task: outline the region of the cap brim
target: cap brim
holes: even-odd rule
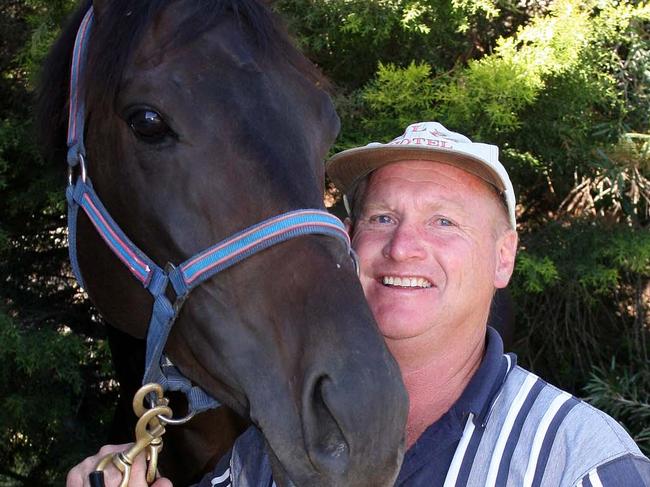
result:
[[[385,165],[396,162],[408,160],[424,160],[443,163],[458,167],[483,179],[501,191],[506,190],[500,177],[496,171],[492,169],[486,161],[470,154],[430,147],[426,148],[414,146],[379,144],[375,146],[358,147],[346,150],[336,154],[326,162],[326,171],[332,181],[339,190],[345,194],[353,190],[360,181],[373,171]]]

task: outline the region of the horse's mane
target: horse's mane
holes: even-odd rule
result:
[[[101,21],[94,25],[88,55],[88,67],[84,84],[89,87],[86,110],[90,111],[100,106],[106,107],[113,103],[119,89],[122,76],[130,55],[138,44],[147,26],[172,0],[110,0],[101,15]],[[194,0],[194,10],[174,34],[181,42],[188,41],[213,26],[224,12],[233,12],[243,26],[248,27],[255,36],[255,40],[270,55],[282,56],[316,84],[327,86],[327,82],[314,65],[297,50],[289,36],[283,23],[271,11],[264,0]],[[73,46],[77,30],[85,13],[92,4],[92,0],[83,0],[46,59],[41,72],[37,111],[37,128],[44,155],[50,161],[62,161],[65,157],[69,73]]]

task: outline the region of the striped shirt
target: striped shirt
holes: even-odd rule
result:
[[[515,354],[504,354],[502,342],[497,332],[489,328],[485,356],[481,365],[459,399],[446,414],[428,428],[407,452],[395,486],[401,487],[489,487],[493,486],[534,487],[635,487],[650,486],[650,463],[623,428],[611,417],[548,383],[517,365]],[[224,457],[215,471],[203,479],[198,487],[273,487],[273,483],[269,461],[264,450],[264,441],[258,429],[251,427],[236,442],[229,455]]]

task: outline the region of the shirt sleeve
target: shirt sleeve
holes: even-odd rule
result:
[[[230,470],[231,463],[232,449],[222,457],[214,470],[210,473],[205,475],[198,484],[196,484],[192,487],[226,487],[231,486],[231,468]]]
[[[617,487],[621,486],[632,487],[650,487],[650,461],[648,458],[631,454],[627,454],[605,463],[594,468],[590,471],[576,483],[576,487]]]

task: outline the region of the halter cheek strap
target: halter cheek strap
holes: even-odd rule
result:
[[[85,157],[84,137],[85,111],[85,91],[81,85],[83,80],[85,79],[86,53],[90,30],[94,21],[94,11],[92,5],[85,15],[78,29],[75,41],[71,67],[70,86],[69,109],[67,136],[68,153],[67,158],[68,165],[72,168],[78,165],[80,161],[79,156]]]
[[[126,236],[103,205],[86,174],[85,151],[83,138],[85,117],[84,94],[81,84],[85,67],[85,52],[93,19],[93,11],[91,6],[79,27],[74,49],[70,85],[70,108],[68,130],[68,160],[70,176],[66,195],[68,203],[69,252],[73,271],[80,285],[84,285],[77,257],[76,227],[79,208],[84,212],[108,247],[152,296],[154,302],[147,335],[144,383],[159,382],[165,390],[181,391],[186,394],[191,414],[219,406],[218,401],[184,377],[163,354],[167,338],[184,302],[192,290],[211,277],[248,257],[269,247],[295,237],[314,234],[334,237],[343,243],[352,256],[349,237],[341,221],[325,211],[317,209],[299,209],[271,218],[246,229],[208,248],[178,265],[167,264],[163,270]],[[176,297],[170,301],[167,290],[170,284]]]

